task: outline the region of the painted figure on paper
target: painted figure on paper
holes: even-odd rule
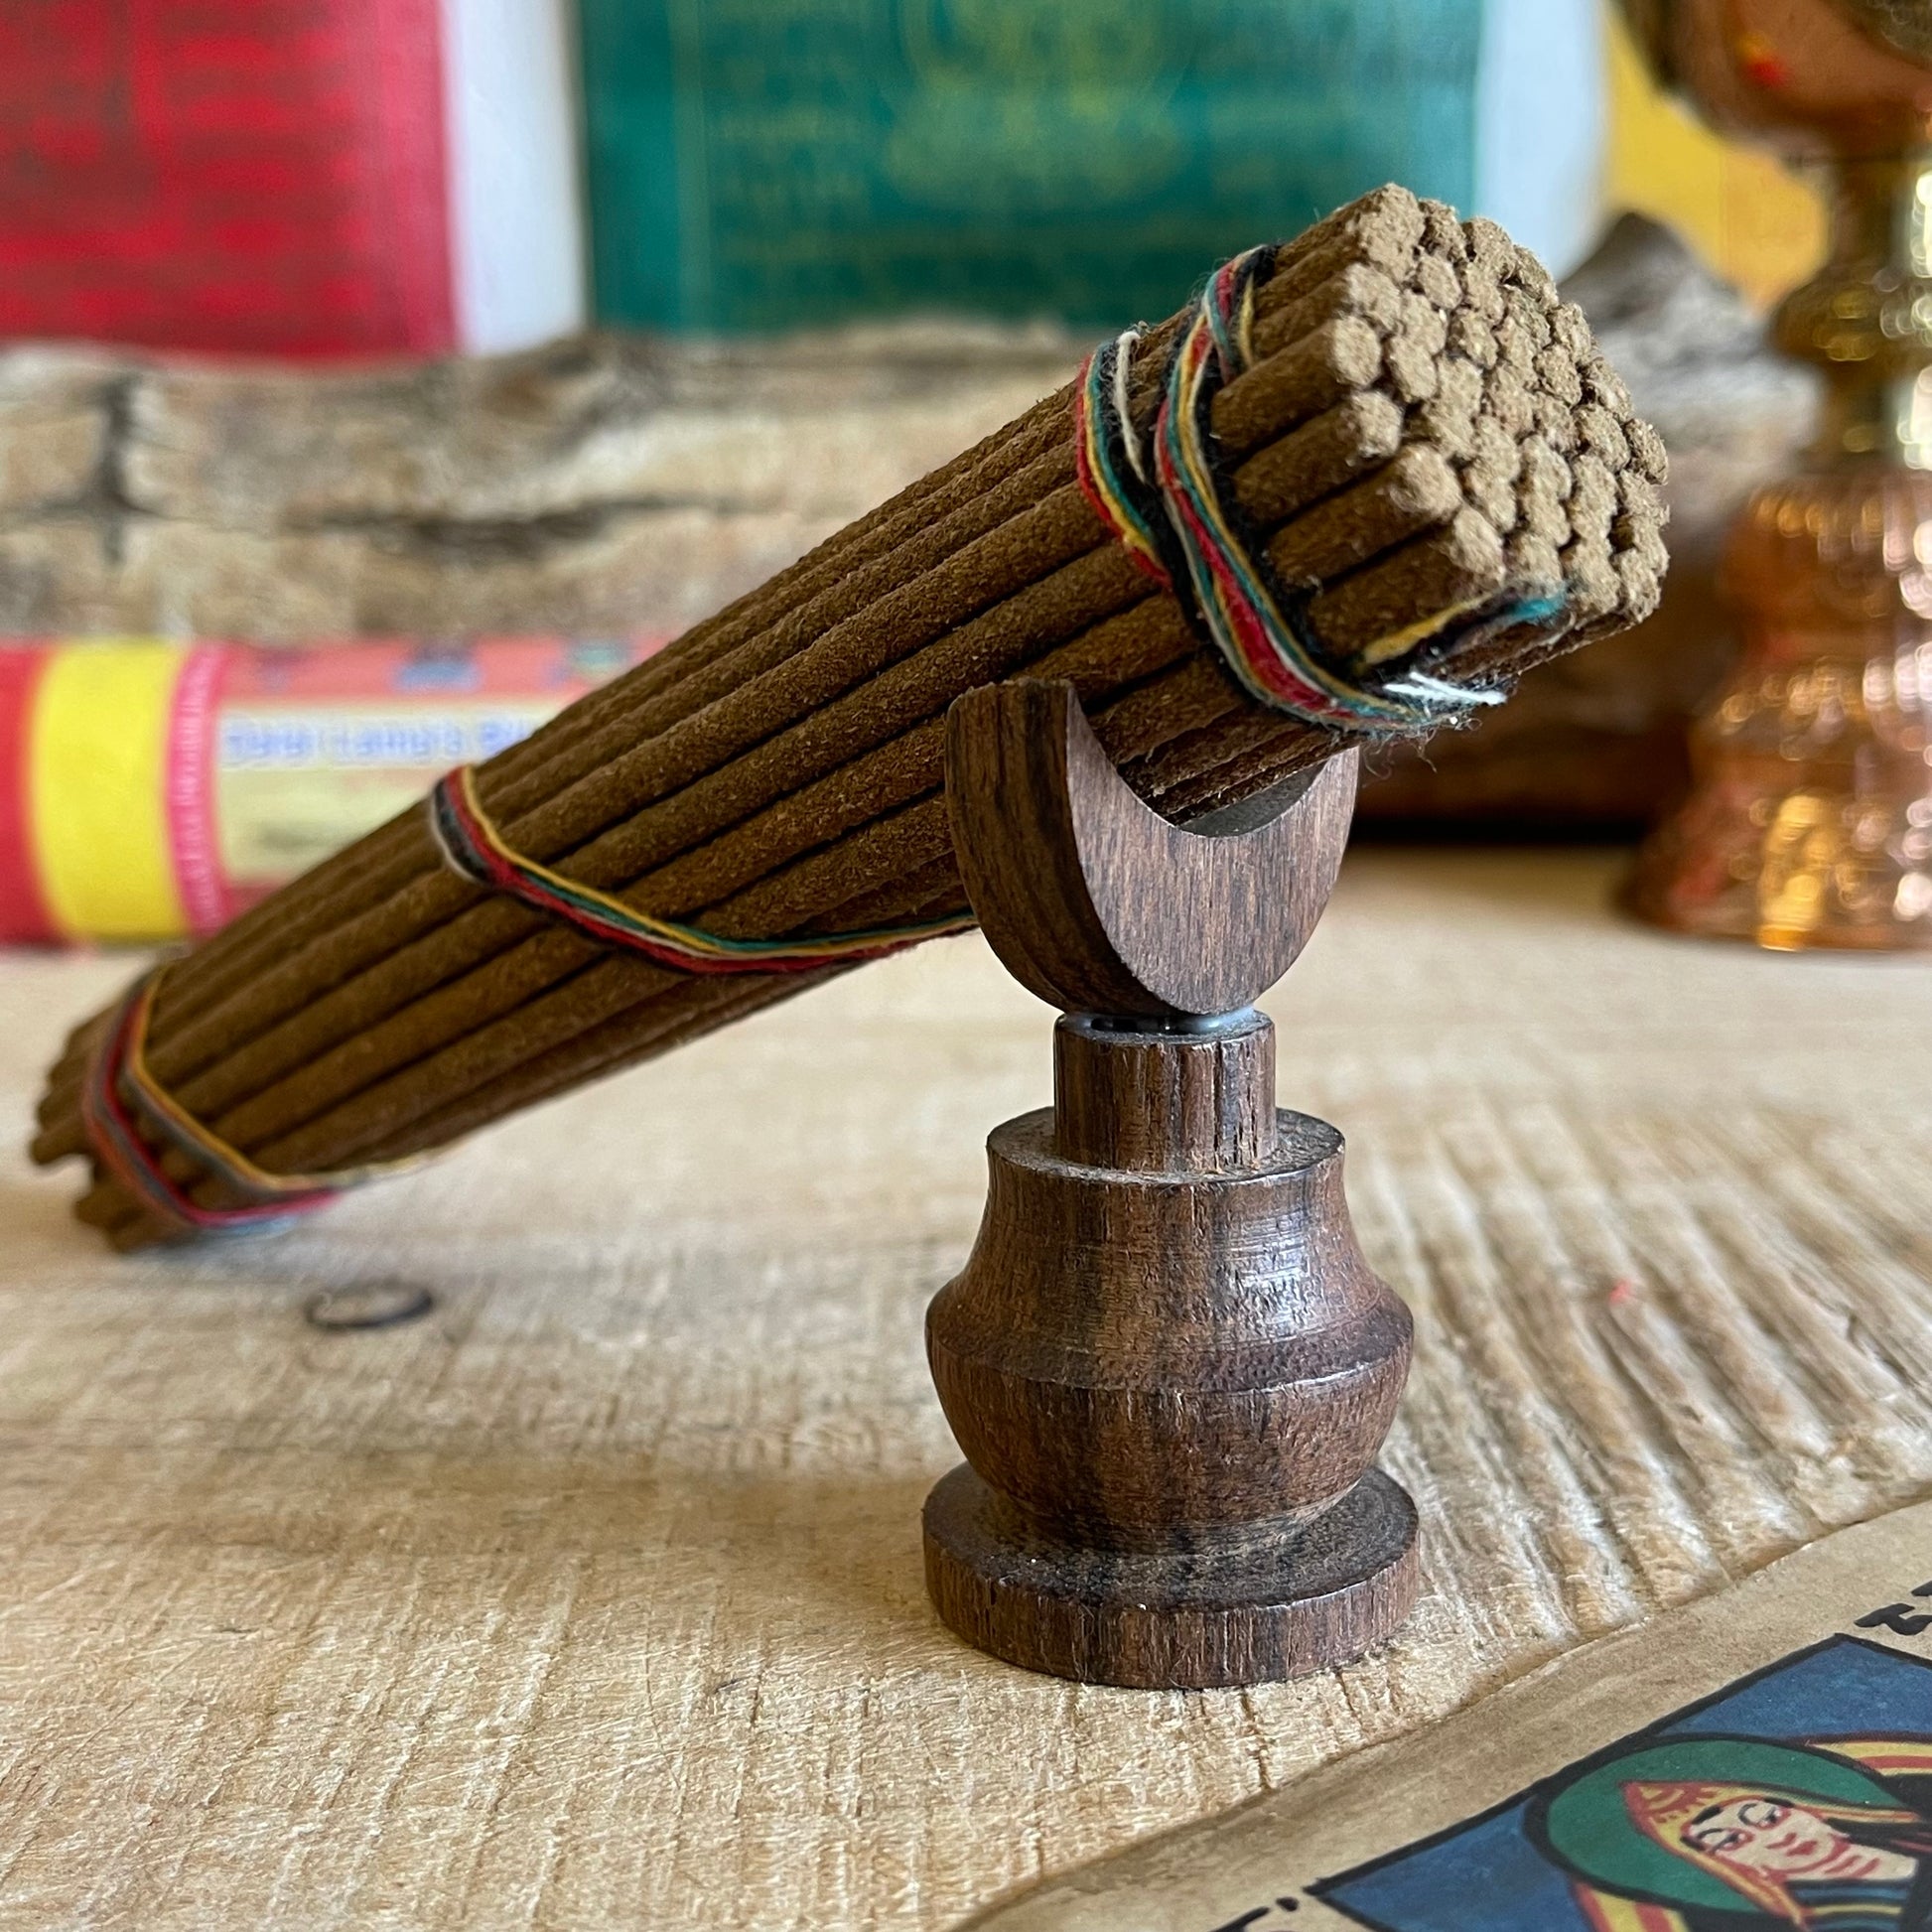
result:
[[[1705,1735],[1639,1745],[1595,1765],[1536,1801],[1524,1823],[1531,1840],[1573,1878],[1585,1917],[1602,1932],[1932,1932],[1932,1738],[1860,1737],[1783,1742],[1753,1737]]]

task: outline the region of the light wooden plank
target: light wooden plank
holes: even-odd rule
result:
[[[1046,1017],[968,939],[885,964],[616,1083],[520,1120],[295,1235],[165,1258],[110,1259],[65,1216],[70,1181],[0,1167],[0,1925],[136,1927],[940,1927],[993,1898],[1441,1714],[1587,1636],[1703,1593],[1825,1528],[1932,1491],[1932,1179],[1925,1169],[1932,976],[1908,961],[1777,958],[1669,940],[1613,919],[1611,857],[1367,854],[1349,862],[1333,912],[1277,996],[1285,1099],[1334,1119],[1351,1138],[1351,1196],[1366,1248],[1418,1312],[1418,1367],[1389,1458],[1427,1514],[1428,1593],[1403,1641],[1350,1672],[1242,1694],[1144,1696],[1031,1679],[960,1648],[923,1605],[916,1516],[923,1491],[953,1457],[920,1358],[920,1309],[971,1240],[986,1128],[1046,1094]],[[22,1120],[41,1063],[127,963],[15,955],[0,964],[0,1076]],[[320,1334],[301,1315],[317,1290],[392,1274],[433,1287],[437,1313],[390,1332]]]

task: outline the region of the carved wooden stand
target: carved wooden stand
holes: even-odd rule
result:
[[[1290,800],[1261,800],[1261,816],[1175,827],[1142,804],[1114,771],[1067,685],[1020,682],[971,692],[951,710],[946,758],[955,848],[977,915],[1007,969],[1065,1014],[1055,1027],[1055,1107],[1005,1123],[989,1139],[990,1196],[973,1256],[928,1311],[928,1355],[943,1407],[968,1460],[934,1488],[923,1513],[928,1589],[944,1621],[973,1644],[1019,1665],[1080,1680],[1149,1688],[1229,1686],[1293,1676],[1356,1656],[1402,1622],[1416,1593],[1416,1514],[1407,1493],[1371,1465],[1391,1423],[1410,1359],[1410,1316],[1360,1256],[1343,1199],[1341,1137],[1325,1123],[1274,1107],[1274,1027],[1250,1006],[1300,952],[1334,885],[1356,785],[1353,755],[1331,759]]]

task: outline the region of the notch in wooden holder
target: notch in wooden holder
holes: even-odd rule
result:
[[[1323,1122],[1275,1108],[1274,1028],[1251,1004],[1296,959],[1332,892],[1357,784],[1352,752],[1247,808],[1179,829],[1139,801],[1107,759],[1069,685],[1020,680],[967,693],[948,715],[948,795],[955,849],[977,916],[1008,971],[1064,1015],[1054,1030],[1055,1106],[1005,1123],[989,1137],[990,1195],[973,1255],[928,1311],[928,1356],[943,1408],[968,1460],[932,1490],[923,1517],[928,1589],[943,1619],[970,1643],[1019,1665],[1084,1681],[1153,1688],[1229,1686],[1289,1677],[1354,1657],[1398,1627],[1417,1590],[1416,1513],[1407,1493],[1372,1465],[1391,1424],[1410,1358],[1410,1314],[1361,1257],[1343,1200],[1341,1136]]]

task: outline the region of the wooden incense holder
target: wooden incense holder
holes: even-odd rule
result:
[[[969,692],[950,708],[946,754],[949,809],[961,873],[990,943],[1017,980],[1064,1012],[1054,1031],[1055,1106],[1005,1123],[989,1137],[990,1195],[973,1255],[928,1311],[928,1356],[943,1408],[968,1460],[934,1487],[923,1512],[927,1586],[942,1619],[969,1642],[1013,1663],[1076,1680],[1149,1688],[1207,1688],[1286,1678],[1353,1658],[1398,1627],[1415,1598],[1417,1515],[1407,1494],[1372,1464],[1390,1427],[1411,1356],[1410,1314],[1360,1255],[1342,1192],[1342,1138],[1324,1122],[1275,1108],[1274,1028],[1251,1004],[1295,960],[1330,896],[1357,784],[1352,751],[1247,806],[1181,830],[1139,801],[1107,759],[1069,685],[1026,680]]]

